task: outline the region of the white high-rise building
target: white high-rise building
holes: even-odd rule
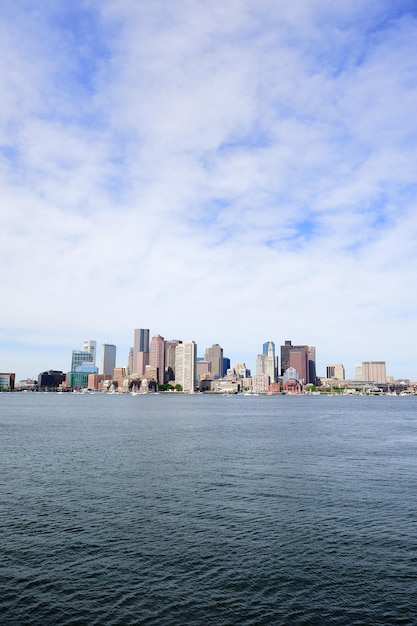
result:
[[[268,344],[266,359],[265,366],[265,373],[269,376],[270,382],[276,382],[276,369],[275,348],[274,343],[270,341]]]
[[[102,344],[101,351],[101,358],[100,373],[105,375],[109,375],[113,378],[114,370],[116,366],[116,346],[112,344]]]
[[[185,341],[185,342],[176,346],[175,353],[175,383],[181,385],[184,392],[192,393],[195,391],[196,379],[196,364],[197,346],[194,341]]]
[[[263,354],[259,354],[257,355],[256,364],[256,376],[266,374],[267,362],[267,355]]]
[[[85,340],[83,346],[83,351],[91,354],[93,358],[93,361],[92,361],[95,366],[96,362],[96,356],[97,344],[96,340]]]

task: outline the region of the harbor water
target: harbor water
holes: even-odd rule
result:
[[[109,394],[0,393],[1,473],[0,518],[1,546],[0,623],[6,625],[80,626],[85,625],[225,626],[292,625],[408,625],[417,624],[417,449],[417,397],[224,396],[168,394],[150,395]]]

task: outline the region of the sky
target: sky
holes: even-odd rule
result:
[[[413,0],[279,0],[40,0],[2,0],[0,7],[0,372],[16,372],[17,381],[50,369],[69,371],[72,351],[89,339],[117,345],[117,366],[126,366],[135,328],[150,328],[151,336],[196,341],[200,357],[211,344],[219,343],[232,364],[243,360],[253,372],[263,343],[272,339],[278,348],[287,340],[316,347],[318,375],[325,375],[327,363],[344,363],[347,377],[353,377],[355,364],[370,360],[386,361],[388,375],[417,381],[417,148],[417,3]]]

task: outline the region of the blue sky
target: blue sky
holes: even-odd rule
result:
[[[365,360],[386,360],[388,375],[417,379],[416,328],[417,213],[416,209],[417,9],[415,1],[375,1],[285,0],[178,1],[107,0],[20,2],[4,1],[0,8],[0,184],[0,253],[2,272],[0,322],[0,371],[14,371],[20,379],[49,368],[69,370],[71,350],[81,348],[84,338],[118,345],[118,364],[125,366],[134,328],[144,327],[167,338],[195,339],[201,356],[212,343],[220,343],[233,362],[244,361],[252,368],[265,340],[316,345],[319,375],[328,363],[343,362],[348,376],[353,376],[355,364]]]

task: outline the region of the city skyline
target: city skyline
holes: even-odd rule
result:
[[[67,372],[72,349],[81,349],[84,337],[117,347],[117,365],[125,365],[132,344],[131,329],[148,328],[166,338],[194,339],[201,357],[205,349],[218,343],[232,363],[245,362],[253,373],[264,341],[271,339],[279,347],[289,336],[295,345],[309,345],[317,348],[317,375],[324,375],[328,364],[343,363],[347,377],[353,377],[356,363],[385,360],[388,376],[417,380],[416,339],[417,208],[415,164],[417,160],[417,6],[412,0],[330,3],[325,0],[301,0],[295,4],[263,1],[156,3],[103,0],[67,3],[2,3],[0,7],[2,108],[0,112],[0,256],[2,267],[0,327],[0,370],[16,372],[16,379],[25,379],[52,368]]]
[[[71,363],[70,368],[48,367],[31,376],[22,377],[14,372],[16,381],[38,378],[39,374],[52,370],[67,373],[78,371],[95,371],[101,374],[110,374],[110,368],[126,369],[130,374],[138,374],[146,377],[148,367],[154,372],[153,378],[158,383],[167,382],[169,378],[167,368],[175,368],[177,356],[176,346],[193,344],[192,353],[197,363],[205,363],[204,373],[209,372],[215,377],[219,376],[219,369],[224,370],[221,362],[227,360],[231,368],[244,377],[243,373],[239,371],[240,366],[245,365],[251,378],[264,374],[268,375],[271,381],[281,379],[288,368],[294,369],[305,384],[315,382],[316,378],[333,378],[341,380],[372,380],[382,382],[387,378],[417,382],[409,376],[396,377],[390,370],[385,360],[363,360],[356,362],[352,372],[347,372],[343,363],[327,363],[321,370],[317,368],[316,355],[316,346],[294,344],[291,340],[285,340],[280,344],[271,340],[260,342],[260,350],[257,355],[252,355],[252,361],[245,361],[241,359],[231,360],[224,349],[218,343],[197,349],[197,342],[193,339],[166,339],[157,332],[154,336],[150,329],[135,328],[133,332],[133,341],[136,347],[147,348],[147,352],[138,351],[142,358],[135,358],[135,349],[131,347],[124,357],[116,356],[120,352],[114,344],[102,343],[99,353],[97,349],[97,340],[80,341],[81,349],[72,349],[71,355],[67,355]],[[93,366],[96,355],[100,358],[100,367]],[[94,355],[86,349],[93,344]],[[139,364],[139,369],[131,368],[134,363]],[[275,356],[276,347],[281,356]]]

